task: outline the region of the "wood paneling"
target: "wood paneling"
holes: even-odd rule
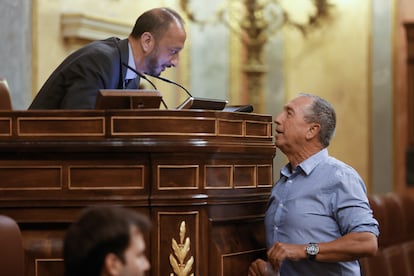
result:
[[[148,215],[153,223],[152,233],[146,239],[148,247],[148,255],[152,265],[150,275],[169,275],[178,269],[172,246],[173,241],[178,244],[189,241],[190,250],[184,262],[192,262],[192,272],[196,275],[246,275],[250,261],[265,253],[264,240],[263,218],[269,194],[273,183],[272,168],[275,146],[273,142],[271,117],[253,114],[205,111],[138,110],[128,111],[28,111],[0,112],[0,204],[0,212],[14,218],[21,226],[26,254],[26,275],[46,276],[51,275],[61,275],[63,269],[62,250],[62,239],[67,228],[76,218],[83,208],[90,205],[111,204],[122,205]]]
[[[407,107],[407,142],[405,154],[406,180],[406,184],[411,187],[414,187],[414,23],[407,23],[405,25],[407,41],[407,97],[406,101]]]

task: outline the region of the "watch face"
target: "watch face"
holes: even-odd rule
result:
[[[314,243],[311,243],[307,245],[306,251],[308,255],[314,256],[318,254],[319,250],[319,249],[318,245]]]

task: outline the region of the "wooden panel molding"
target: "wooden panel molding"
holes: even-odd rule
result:
[[[268,138],[272,137],[272,125],[266,122],[264,122],[252,121],[246,120],[246,137],[268,137]]]
[[[272,187],[273,185],[273,167],[270,165],[258,165],[257,168],[257,186],[260,187]]]
[[[64,267],[64,261],[62,258],[50,259],[45,259],[39,258],[35,260],[35,275],[51,276],[56,275],[63,275]]]
[[[157,186],[158,190],[178,190],[199,189],[199,165],[159,165],[157,172]]]
[[[33,191],[44,190],[62,190],[62,172],[63,168],[60,166],[34,166],[36,165],[28,166],[23,166],[19,165],[13,166],[8,166],[0,165],[0,180],[1,178],[0,190],[20,191],[35,190]]]
[[[203,136],[216,134],[215,119],[211,118],[192,118],[183,117],[179,119],[176,117],[140,117],[118,116],[114,116],[111,120],[111,136],[136,135],[173,135],[201,135]]]
[[[257,186],[257,167],[254,165],[235,165],[234,168],[234,187],[237,188],[253,188]]]
[[[96,166],[69,166],[68,185],[69,190],[106,190],[129,189],[135,190],[144,188],[144,166],[125,165],[123,166],[107,165]]]
[[[104,136],[105,125],[105,121],[104,117],[79,117],[75,118],[67,117],[26,117],[17,119],[18,136],[43,136],[47,137],[54,136]]]
[[[193,110],[56,110],[0,111],[0,212],[15,219],[21,227],[25,252],[25,276],[39,276],[62,275],[62,248],[65,231],[87,205],[120,205],[148,215],[153,225],[151,233],[146,237],[148,253],[152,268],[148,274],[152,276],[177,275],[182,264],[191,264],[194,275],[203,276],[246,275],[251,260],[261,254],[264,247],[263,217],[272,185],[272,166],[276,148],[272,136],[272,119],[269,115]],[[180,248],[189,246],[188,256],[181,261],[176,258],[174,248]]]
[[[11,118],[0,118],[0,136],[11,136],[12,134],[12,122]]]
[[[233,136],[240,137],[245,136],[245,125],[243,121],[241,120],[227,120],[221,119],[219,120],[218,121],[218,135],[223,136]]]
[[[203,168],[205,169],[204,177],[205,175],[204,184],[204,188],[207,189],[232,189],[233,187],[233,181],[234,167],[231,165],[207,165]]]

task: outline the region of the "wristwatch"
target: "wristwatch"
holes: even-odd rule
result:
[[[319,248],[317,244],[310,242],[306,247],[306,251],[309,260],[314,260],[319,252]]]

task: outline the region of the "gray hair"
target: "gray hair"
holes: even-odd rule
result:
[[[335,132],[336,124],[336,114],[334,109],[332,105],[327,101],[318,96],[310,94],[304,93],[300,93],[299,96],[310,97],[313,101],[309,110],[309,113],[305,115],[305,121],[308,123],[318,123],[320,126],[319,141],[324,147],[328,147],[333,136]]]

